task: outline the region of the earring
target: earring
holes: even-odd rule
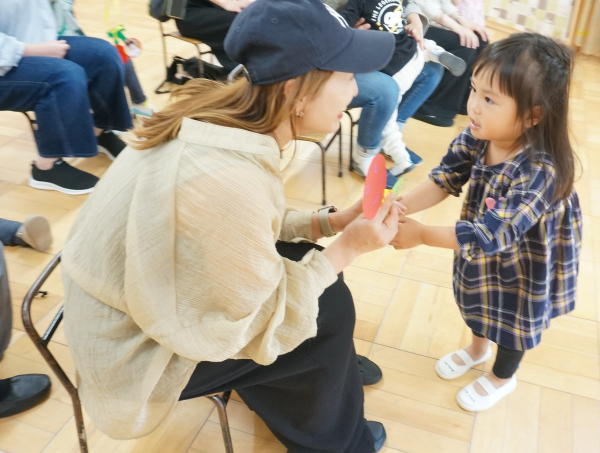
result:
[[[296,112],[295,115],[297,117],[302,118],[304,117],[304,113],[302,112]]]

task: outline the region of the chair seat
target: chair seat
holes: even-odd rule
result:
[[[203,43],[201,41],[196,39],[183,36],[181,34],[179,31],[173,31],[171,32],[165,33],[165,36],[173,37],[174,38],[191,43],[195,45],[199,45]]]

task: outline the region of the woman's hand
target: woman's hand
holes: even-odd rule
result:
[[[409,36],[413,37],[421,49],[421,50],[425,50],[423,27],[421,20],[418,14],[412,12],[407,18],[407,25],[405,26],[405,30],[409,35]]]
[[[458,26],[454,31],[459,35],[460,39],[460,44],[465,47],[475,49],[479,47],[479,40],[476,34],[471,30],[463,26]]]
[[[336,273],[339,273],[356,258],[360,255],[386,246],[396,236],[398,229],[399,212],[395,204],[395,194],[390,193],[379,209],[375,217],[371,220],[365,219],[362,213],[345,227],[344,233],[322,252],[330,261]]]
[[[398,233],[390,243],[396,250],[413,248],[424,243],[423,236],[424,225],[410,218],[405,218],[401,220],[404,222],[398,227]]]
[[[255,0],[211,0],[211,1],[227,11],[238,13],[251,4]]]
[[[481,38],[486,42],[490,40],[490,34],[486,27],[472,22],[470,22],[468,26],[465,27],[469,29],[476,33],[478,33]]]
[[[399,212],[395,204],[395,194],[388,195],[385,201],[381,206],[373,219],[367,220],[362,213],[344,228],[344,233],[340,238],[347,248],[355,252],[357,256],[386,246],[397,234],[398,226]]]
[[[339,232],[344,231],[348,224],[355,220],[362,212],[363,199],[361,198],[348,209],[343,210],[329,214],[329,218],[331,227],[334,232]],[[395,201],[394,204],[400,215],[405,215],[407,209],[401,202],[403,196],[398,196]]]
[[[48,41],[36,44],[26,44],[24,52],[23,57],[37,56],[41,56],[59,58],[64,58],[70,47],[65,40],[58,40],[54,41]]]

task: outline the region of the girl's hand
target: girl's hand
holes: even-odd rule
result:
[[[421,223],[410,218],[402,218],[403,223],[399,226],[397,236],[389,243],[397,250],[413,248],[419,245],[423,244],[423,231],[424,227]]]
[[[460,44],[465,47],[474,49],[479,47],[479,40],[476,34],[471,30],[462,26],[460,26],[454,31],[459,35],[460,39]]]
[[[356,23],[353,28],[367,30],[371,28],[370,24],[366,23],[366,21],[364,18],[360,18]]]
[[[372,220],[365,219],[362,213],[344,228],[344,233],[339,239],[343,242],[345,247],[352,251],[356,256],[381,248],[389,244],[392,239],[396,236],[398,229],[399,212],[395,205],[395,194],[391,193],[385,200]]]
[[[216,4],[222,8],[227,11],[238,13],[251,4],[255,0],[221,0],[212,2]]]
[[[413,37],[421,49],[421,50],[425,50],[425,48],[422,23],[419,17],[416,13],[412,13],[407,17],[408,23],[405,27],[405,31],[409,34],[409,36]],[[410,16],[416,16],[416,19],[413,17]]]

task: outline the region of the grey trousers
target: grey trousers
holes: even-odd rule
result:
[[[0,357],[1,359],[10,342],[12,325],[12,309],[7,270],[4,255],[4,246],[0,241]]]

